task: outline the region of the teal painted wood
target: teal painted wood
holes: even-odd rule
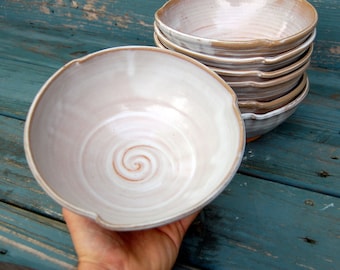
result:
[[[0,36],[5,37],[2,41],[0,48],[0,67],[2,71],[0,75],[0,113],[14,117],[24,119],[31,101],[36,93],[49,76],[64,64],[72,59],[104,48],[122,45],[153,45],[153,16],[155,10],[160,7],[163,2],[159,1],[148,1],[144,3],[125,1],[109,1],[105,0],[99,1],[19,1],[3,0],[0,5]],[[319,11],[318,34],[312,59],[312,68],[319,68],[340,71],[339,47],[340,26],[337,22],[339,14],[338,1],[311,1]]]
[[[340,241],[339,212],[340,199],[279,184],[240,175],[236,175],[232,182],[222,194],[207,207],[193,224],[184,241],[178,260],[180,264],[177,269],[192,269],[186,265],[201,269],[277,269],[306,269],[337,269],[339,264]],[[75,265],[75,257],[69,237],[63,224],[27,211],[1,203],[0,208],[0,247],[4,254],[0,256],[0,261],[14,262],[39,269],[67,269],[60,267],[52,268],[53,264],[60,265],[60,261]],[[33,250],[24,247],[33,248]]]
[[[183,247],[180,258],[180,262],[204,269],[255,269],[250,267],[256,261],[256,268],[261,269],[265,265],[276,266],[283,263],[267,254],[283,254],[280,258],[285,260],[290,257],[290,261],[284,269],[292,269],[295,258],[293,253],[289,253],[292,245],[302,249],[303,237],[322,240],[326,246],[325,252],[329,252],[329,258],[324,252],[323,266],[329,266],[329,259],[338,262],[329,249],[328,245],[332,245],[336,254],[340,251],[339,238],[339,199],[329,196],[264,181],[241,175],[237,175],[225,192],[214,201],[204,212],[206,216],[205,220],[200,220],[189,235]],[[1,130],[3,137],[1,152],[3,157],[1,172],[1,200],[61,220],[60,209],[39,187],[30,174],[24,161],[22,146],[22,129],[23,121],[2,117]],[[315,250],[314,246],[309,250],[298,253],[301,261],[300,265],[318,266],[318,263],[312,260],[309,264],[304,264],[311,252]],[[263,236],[264,232],[268,233],[271,240],[263,243],[264,239],[253,240]],[[255,156],[259,154],[261,157],[265,153],[263,147],[253,151]],[[276,243],[281,243],[282,237],[286,237],[294,242],[286,242],[276,247]],[[313,230],[304,228],[305,224],[313,224]],[[311,210],[312,214],[307,219],[304,211]],[[26,260],[26,255],[21,253],[16,255]],[[332,238],[324,235],[323,232],[331,232]],[[240,219],[246,220],[246,224],[235,222]],[[333,204],[325,212],[320,209]],[[275,147],[275,143],[271,144],[267,141],[268,146]],[[235,262],[236,257],[245,258]],[[227,231],[228,235],[222,235],[223,231]],[[335,268],[323,268],[319,269],[337,269]],[[310,204],[315,205],[309,209]],[[273,221],[269,218],[272,214]],[[236,237],[245,236],[240,239]]]
[[[9,205],[1,202],[0,203],[0,261],[7,262],[30,267],[37,270],[43,269],[56,270],[61,270],[74,269],[77,263],[77,258],[68,232],[66,227],[63,223],[43,217],[39,215]]]
[[[339,269],[339,198],[339,146],[340,52],[339,0],[311,0],[319,12],[318,32],[309,75],[311,82],[311,91],[304,103],[290,119],[278,128],[247,146],[240,172],[224,192],[208,207],[193,225],[184,242],[176,269]],[[123,45],[153,45],[153,13],[166,1],[98,0],[49,0],[45,1],[1,0],[0,5],[0,147],[0,245],[0,261],[18,262],[30,266],[35,265],[39,269],[49,269],[48,261],[36,255],[47,256],[71,265],[75,265],[74,251],[62,221],[60,207],[45,194],[33,178],[27,167],[22,146],[23,121],[33,98],[41,86],[51,74],[68,61],[94,51],[109,47]]]
[[[104,33],[108,41],[112,42],[111,46],[133,44],[153,44],[152,38],[154,13],[165,1],[156,0],[146,1],[121,0],[117,1],[103,0],[76,0],[68,1],[64,0],[32,1],[23,1],[3,0],[0,6],[0,19],[16,24],[22,24],[28,27],[35,27],[41,31],[52,28],[59,29],[60,32],[69,31],[76,33],[83,32],[88,34],[88,39],[95,39]],[[315,6],[319,14],[318,33],[312,65],[319,68],[338,70],[340,69],[340,34],[340,25],[338,24],[339,10],[339,4],[338,0],[309,0]]]
[[[28,167],[25,157],[23,147],[23,126],[24,122],[2,116],[0,119],[0,154],[0,201],[8,203],[35,212],[39,213],[45,216],[49,216],[62,221],[62,217],[60,211],[60,206],[55,203],[51,198],[49,198],[37,183],[33,177]]]
[[[0,36],[8,37],[2,41],[0,48],[0,114],[9,116],[21,119],[25,119],[29,107],[35,95],[43,84],[56,70],[69,61],[73,59],[98,50],[113,46],[123,45],[123,43],[107,41],[105,36],[92,36],[89,40],[89,35],[82,33],[72,33],[72,31],[56,31],[52,29],[46,29],[40,30],[34,27],[13,26],[9,23],[0,22]]]
[[[113,44],[117,42],[131,44],[150,41],[152,39],[154,12],[165,2],[160,0],[146,1],[118,0],[114,1],[106,0],[75,0],[71,1],[65,0],[31,1],[19,1],[5,0],[2,1],[0,17],[12,23],[20,23],[29,24],[42,29],[49,29],[54,28],[60,31],[70,30],[74,32],[86,32],[91,37],[95,38],[97,35],[104,34],[108,41],[111,40]]]
[[[340,199],[288,186],[244,176],[238,174],[227,188],[214,202],[204,209],[199,219],[194,223],[186,237],[180,255],[179,260],[185,263],[199,268],[212,270],[223,269],[279,269],[283,270],[300,269],[338,269],[340,264],[340,240],[339,211]]]
[[[319,18],[317,28],[317,36],[315,44],[314,51],[312,59],[312,66],[318,68],[328,69],[340,71],[340,34],[339,13],[340,4],[339,0],[312,0],[308,2],[313,4],[317,10]]]

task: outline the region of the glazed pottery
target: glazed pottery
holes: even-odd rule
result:
[[[153,47],[126,46],[103,50],[69,62],[50,77],[37,94],[28,113],[24,135],[24,145],[28,163],[37,181],[50,196],[64,207],[95,220],[104,227],[121,231],[143,229],[159,226],[179,219],[202,208],[217,196],[229,184],[237,170],[243,155],[245,140],[245,130],[234,92],[218,75],[202,64],[181,54]]]
[[[155,22],[164,35],[173,42],[182,47],[198,52],[210,55],[237,56],[244,56],[273,55],[287,51],[301,44],[314,29],[318,18],[316,10],[311,4],[304,0],[249,0],[245,1],[233,0],[198,0],[194,1],[188,0],[170,0],[163,5],[155,14]]]

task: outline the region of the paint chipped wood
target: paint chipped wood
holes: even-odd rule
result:
[[[338,225],[340,221],[340,168],[339,164],[340,148],[340,46],[339,2],[334,0],[311,0],[319,14],[318,30],[311,65],[308,71],[311,84],[311,90],[306,100],[291,118],[275,130],[246,146],[245,155],[238,174],[224,192],[204,210],[191,227],[184,241],[175,269],[339,269],[340,233]],[[104,48],[123,45],[153,45],[153,14],[165,1],[156,0],[144,1],[120,0],[46,0],[42,1],[2,0],[0,4],[0,36],[3,37],[0,47],[0,262],[10,262],[38,269],[71,269],[76,266],[77,260],[69,235],[62,218],[60,206],[47,196],[34,179],[28,168],[23,151],[23,127],[27,112],[33,98],[41,86],[57,69],[70,60]]]
[[[2,261],[30,266],[34,269],[74,269],[77,263],[77,259],[73,247],[72,243],[67,230],[65,224],[41,216],[0,202],[0,247],[3,253],[0,257],[0,261]]]

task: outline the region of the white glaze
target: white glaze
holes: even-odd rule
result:
[[[243,123],[233,91],[224,81],[202,64],[182,55],[157,48],[132,46],[104,50],[71,62],[55,73],[45,84],[36,97],[29,111],[25,128],[24,144],[28,162],[36,179],[49,195],[63,206],[94,219],[104,226],[117,230],[131,230],[153,227],[175,220],[203,207],[219,194],[231,180],[239,165],[243,154],[245,139]]]
[[[186,0],[170,0],[159,9],[155,15],[155,22],[165,36],[178,45],[197,52],[213,55],[229,55],[235,53],[239,53],[245,56],[266,55],[276,54],[285,51],[289,50],[299,45],[313,30],[317,21],[317,13],[314,7],[306,1],[302,0],[293,1],[289,0],[249,0],[245,1],[233,0],[219,1],[221,0],[198,0],[194,1]]]
[[[226,56],[219,56],[206,54],[193,51],[177,45],[170,40],[166,38],[158,28],[156,24],[154,24],[155,35],[154,36],[155,44],[159,47],[168,49],[185,54],[209,66],[213,67],[237,70],[248,70],[250,69],[264,71],[273,71],[284,67],[293,63],[299,59],[299,57],[309,50],[316,36],[316,30],[315,28],[308,38],[296,47],[284,52],[270,56],[261,55],[250,57],[239,56],[235,50],[236,55],[228,57]]]
[[[309,91],[309,81],[307,77],[305,88],[297,97],[287,104],[279,108],[263,114],[249,113],[242,113],[242,117],[244,120],[246,128],[246,132],[247,138],[252,138],[260,136],[272,130],[281,124],[285,121],[296,111],[298,107],[306,97]]]

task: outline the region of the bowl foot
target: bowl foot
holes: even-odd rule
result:
[[[254,141],[260,138],[262,136],[260,135],[258,136],[256,136],[249,138],[246,139],[246,143],[249,143]]]

